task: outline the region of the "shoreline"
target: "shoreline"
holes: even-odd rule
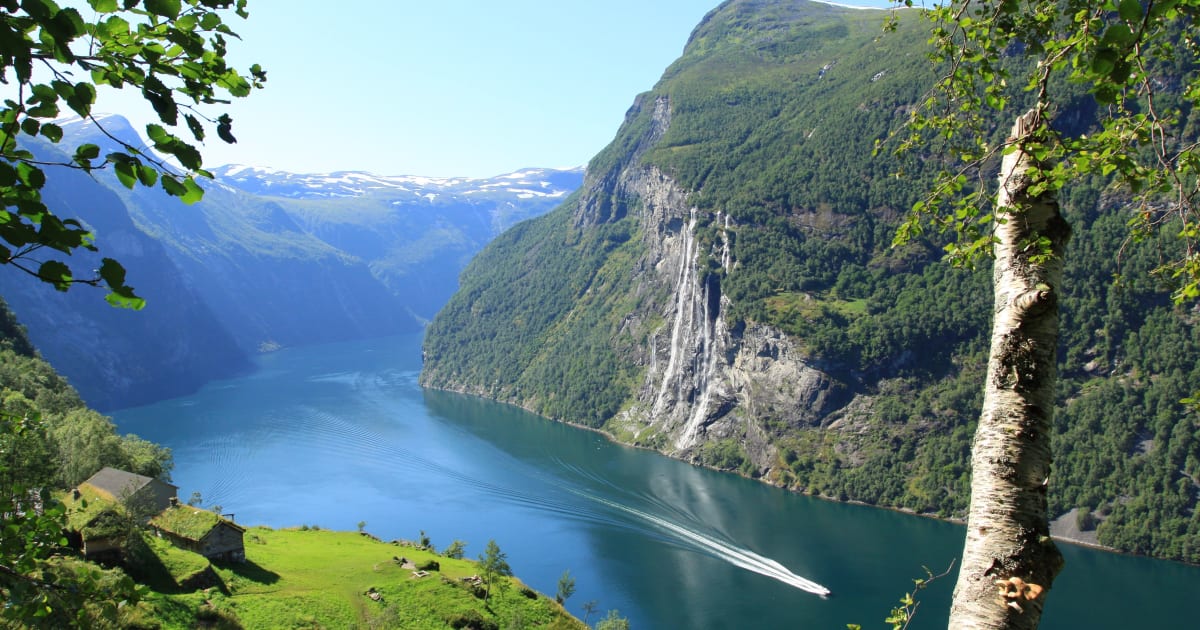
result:
[[[836,503],[858,505],[871,508],[887,510],[904,514],[966,526],[966,519],[954,517],[941,517],[934,514],[917,512],[904,508],[868,503],[864,501],[850,499],[842,500],[820,494],[809,494],[764,480],[744,475],[732,470],[725,470],[689,461],[647,446],[626,443],[617,439],[610,433],[601,429],[562,419],[558,419],[546,416],[518,403],[495,399],[479,393],[446,387],[435,387],[418,382],[419,387],[429,390],[454,393],[521,409],[544,420],[599,434],[612,443],[626,447],[653,452],[662,456],[694,466],[726,474],[730,474],[783,490],[790,493]],[[1114,554],[1133,557],[1138,557],[1181,564],[1187,566],[1200,567],[1200,563],[1195,564],[1176,559],[1164,558],[1121,550],[1082,538],[1077,537],[1068,532],[1053,533],[1053,525],[1061,519],[1073,517],[1073,511],[1050,520],[1052,528],[1051,537],[1054,541]]]

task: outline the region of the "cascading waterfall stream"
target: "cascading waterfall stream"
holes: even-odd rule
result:
[[[712,393],[710,386],[711,378],[716,369],[716,353],[712,351],[713,337],[713,318],[710,312],[709,285],[705,281],[702,293],[703,318],[700,324],[700,336],[698,343],[694,378],[694,391],[698,393],[687,422],[676,443],[676,447],[681,449],[689,446],[694,442],[696,434],[707,415]]]
[[[683,351],[681,340],[685,330],[691,330],[693,309],[691,307],[695,291],[695,244],[694,231],[696,223],[695,210],[693,209],[688,223],[679,236],[683,241],[683,256],[681,260],[676,287],[675,315],[672,326],[670,350],[666,369],[664,373],[659,391],[652,409],[653,415],[657,417],[662,413],[667,403],[667,394],[677,372]],[[677,400],[679,392],[675,391]]]
[[[712,295],[714,288],[709,278],[702,278],[697,260],[701,253],[695,234],[697,222],[696,210],[692,209],[687,223],[680,231],[678,270],[675,274],[674,303],[667,360],[651,410],[652,416],[658,420],[675,416],[683,425],[675,440],[675,448],[681,450],[693,446],[708,414],[715,394],[714,386],[719,384],[717,376],[723,343],[726,330],[720,310],[720,297]],[[731,224],[730,217],[718,212],[714,220],[722,227],[720,251],[711,253],[718,256],[723,270],[728,272],[732,266],[731,244],[727,232]],[[650,340],[650,374],[656,373],[659,361],[653,335]]]

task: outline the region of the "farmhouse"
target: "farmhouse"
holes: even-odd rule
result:
[[[211,559],[238,562],[245,562],[245,553],[243,536],[246,529],[210,511],[185,505],[176,504],[162,511],[150,521],[150,526],[156,530],[160,536],[169,539],[175,546],[195,552]]]
[[[109,501],[122,503],[127,506],[133,506],[138,513],[155,514],[169,507],[177,495],[178,486],[157,479],[120,470],[106,466],[80,485],[80,490],[90,490],[99,496]]]

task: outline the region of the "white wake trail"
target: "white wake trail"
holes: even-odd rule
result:
[[[831,591],[820,584],[795,574],[778,562],[749,550],[739,548],[645,512],[602,498],[574,491],[584,497],[637,517],[693,543],[717,557],[739,567],[774,579],[799,589],[823,597],[829,596]]]

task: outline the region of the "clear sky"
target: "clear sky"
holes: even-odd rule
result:
[[[364,170],[378,174],[487,177],[529,167],[581,167],[611,140],[636,95],[651,88],[668,65],[679,56],[692,30],[719,0],[361,0],[249,0],[250,20],[232,19],[232,26],[243,38],[230,44],[230,57],[241,70],[257,62],[269,72],[266,88],[228,106],[239,143],[229,147],[214,138],[201,148],[207,166],[237,163],[301,172]],[[154,113],[129,96],[101,96],[96,110],[123,113],[141,127]],[[890,6],[886,0],[852,0],[845,4]]]

